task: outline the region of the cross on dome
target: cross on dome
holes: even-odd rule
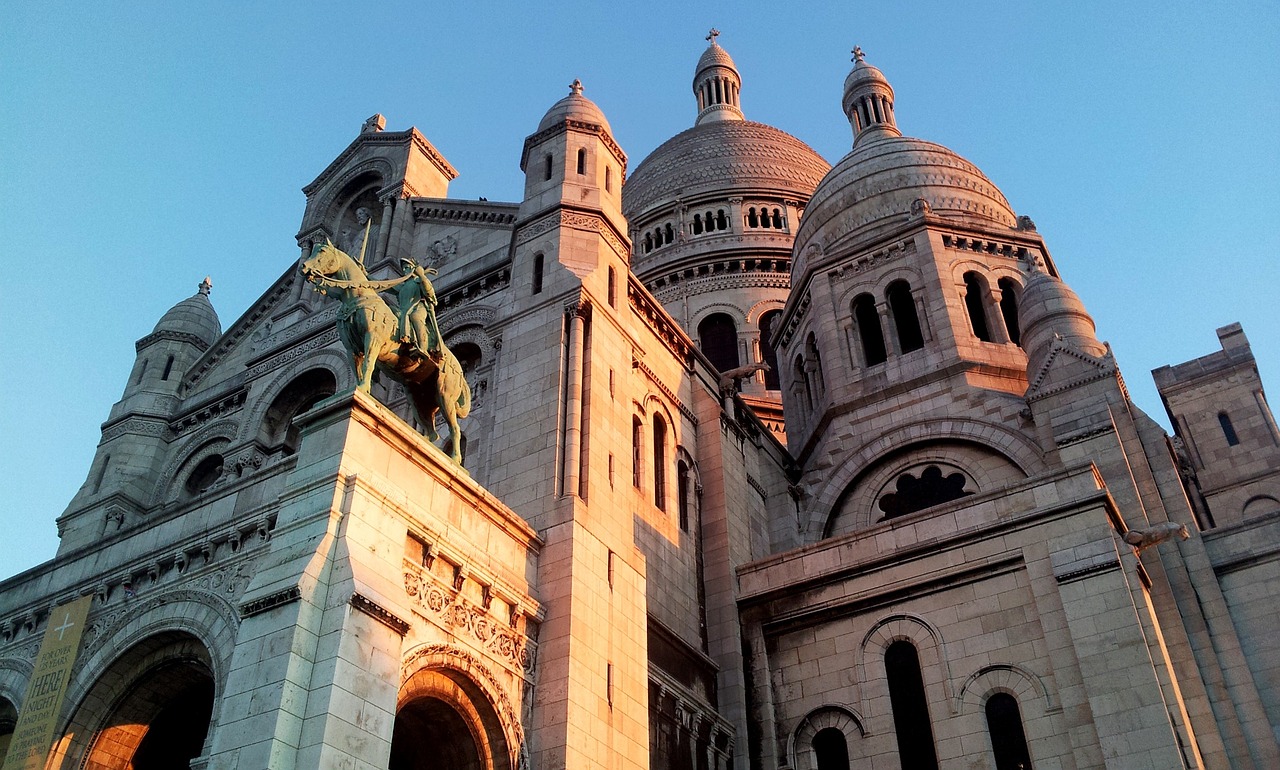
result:
[[[865,56],[864,52],[859,46],[855,45],[851,52],[853,55],[852,61],[856,62],[860,62],[864,60]]]
[[[719,30],[713,27],[709,32],[705,39],[709,41],[713,46],[718,44],[716,38],[721,34]]]
[[[581,96],[583,92],[583,88],[582,84],[580,80],[575,78],[575,80],[569,85],[570,93],[574,95]]]
[[[198,293],[208,296],[212,287],[212,282],[210,277],[206,276],[198,287]]]

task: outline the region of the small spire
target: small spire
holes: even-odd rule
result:
[[[855,45],[851,52],[853,54],[853,58],[851,61],[855,62],[855,63],[864,61],[865,57],[863,50],[859,46]]]
[[[206,276],[198,286],[198,293],[205,296],[209,296],[212,285],[211,277]]]
[[[709,32],[705,39],[709,41],[712,46],[718,45],[716,38],[721,34],[719,30],[713,27]]]
[[[575,79],[569,86],[571,94],[579,96],[583,95],[583,87],[581,81],[575,78]]]

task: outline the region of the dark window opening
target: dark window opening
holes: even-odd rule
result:
[[[693,221],[693,234],[701,234],[704,230],[702,219],[700,214],[695,214]]]
[[[784,221],[782,217],[779,209],[774,209],[772,217],[773,227],[777,229],[782,229],[784,225]]]
[[[534,260],[532,280],[532,294],[540,294],[543,288],[544,259],[544,255],[540,253],[534,255]]]
[[[925,345],[909,283],[900,280],[892,283],[887,288],[886,295],[895,324],[901,351],[905,353],[920,349]]]
[[[989,733],[996,762],[996,770],[1032,770],[1032,766],[1019,709],[1016,699],[1007,693],[996,693],[989,698],[985,708]]]
[[[607,300],[609,305],[616,308],[616,271],[614,267],[609,266],[607,276]]]
[[[679,525],[682,531],[689,532],[689,467],[682,459],[677,465],[677,484]]]
[[[646,233],[644,237],[643,248],[645,253],[649,253],[653,248],[653,241],[651,233]]]
[[[874,299],[870,294],[862,294],[855,299],[853,305],[854,318],[860,337],[865,365],[870,366],[882,363],[887,360],[887,351],[879,318]]]
[[[890,644],[885,653],[885,665],[895,730],[902,767],[914,770],[939,770],[918,654],[914,646],[908,641],[898,641]]]
[[[1014,281],[1009,278],[1003,278],[998,281],[998,286],[1001,291],[1000,308],[1010,342],[1020,346],[1020,329],[1018,321],[1018,303],[1016,291],[1017,287]]]
[[[664,236],[664,244],[669,244],[674,242],[674,230],[671,223],[666,224],[663,232]]]
[[[612,188],[611,179],[612,175],[612,171],[611,166],[606,166],[605,182],[605,186],[606,192],[611,192]]]
[[[632,437],[633,449],[632,453],[633,467],[633,486],[639,489],[643,487],[642,474],[642,446],[643,424],[641,420],[638,416],[633,416],[633,424]]]
[[[166,382],[172,372],[175,359],[174,355],[170,355],[167,360],[161,379]]]
[[[973,333],[980,341],[992,342],[992,338],[988,327],[984,305],[985,286],[977,274],[970,272],[964,275],[965,295],[964,299]]]
[[[748,227],[755,228],[759,226],[759,221],[756,209],[753,207],[749,209],[747,221]]]
[[[974,494],[963,489],[967,481],[961,472],[953,472],[945,476],[937,465],[928,465],[918,478],[909,473],[902,474],[896,481],[896,491],[883,495],[877,505],[885,515],[883,519],[891,519],[965,497]]]
[[[149,363],[149,359],[144,359],[136,379],[135,384],[141,383],[144,377]]]
[[[1234,446],[1240,443],[1237,434],[1229,417],[1225,412],[1218,413],[1218,419],[1227,442],[1228,446]]]
[[[579,149],[577,152],[577,168],[576,170],[578,175],[585,175],[586,171],[586,153],[585,149]]]
[[[212,487],[222,476],[224,467],[224,458],[219,454],[214,454],[201,461],[191,473],[185,484],[185,489],[188,493],[193,495],[201,493]]]
[[[666,510],[665,471],[665,456],[667,429],[664,419],[659,415],[654,416],[653,430],[654,498],[655,505],[661,510]]]
[[[716,222],[716,230],[723,230],[728,229],[728,223],[725,211],[722,209],[717,211]]]
[[[759,322],[761,359],[770,368],[764,373],[765,387],[770,390],[780,390],[780,375],[778,369],[777,353],[770,343],[770,339],[774,329],[774,325],[781,316],[781,310],[771,310],[762,315]]]
[[[827,727],[817,732],[812,739],[812,745],[816,758],[817,770],[850,770],[846,736],[839,729],[832,727]]]
[[[552,177],[552,156],[548,154],[545,156],[544,163],[544,180],[550,180]]]
[[[740,364],[737,339],[737,330],[732,318],[722,313],[707,316],[697,327],[702,351],[716,368],[721,372],[737,368]]]

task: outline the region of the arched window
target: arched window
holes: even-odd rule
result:
[[[534,255],[534,261],[532,279],[532,294],[537,294],[541,293],[543,286],[544,256],[541,252]]]
[[[450,343],[449,348],[459,362],[464,374],[469,374],[475,371],[482,363],[482,351],[477,344],[470,342],[462,342],[456,344]]]
[[[213,454],[201,461],[189,475],[184,485],[186,492],[190,495],[195,495],[205,491],[212,487],[222,476],[224,468],[224,457],[219,454]]]
[[[632,434],[633,450],[632,454],[633,464],[633,486],[640,490],[643,486],[642,446],[643,430],[643,424],[639,416],[633,416],[633,429]]]
[[[759,220],[756,208],[751,207],[748,212],[747,223],[749,227],[754,228],[759,227]]]
[[[667,437],[667,427],[665,421],[661,415],[655,415],[653,425],[653,440],[654,500],[656,506],[661,510],[666,510],[665,470],[666,466],[665,454]]]
[[[943,472],[937,465],[928,465],[918,477],[908,472],[899,476],[895,483],[895,491],[883,495],[878,502],[878,506],[887,520],[972,495],[972,491],[965,491],[966,481],[964,474],[954,471],[944,476]]]
[[[866,367],[882,363],[887,360],[887,352],[879,317],[875,304],[874,298],[869,294],[861,294],[853,301],[853,312],[855,324],[859,334]]]
[[[682,531],[688,532],[690,524],[690,507],[689,494],[690,490],[689,477],[689,466],[681,459],[677,465],[677,475],[678,511],[679,525]]]
[[[612,188],[612,171],[611,166],[606,165],[605,184],[606,192],[611,192]]]
[[[1020,345],[1020,329],[1018,321],[1018,312],[1017,285],[1013,279],[1005,277],[999,280],[997,284],[1001,292],[1000,308],[1010,342]]]
[[[544,180],[550,180],[552,177],[552,156],[549,154],[545,156],[544,163]]]
[[[616,271],[613,266],[609,266],[607,276],[607,300],[609,305],[616,308]]]
[[[963,275],[965,290],[964,300],[973,333],[980,341],[992,342],[992,338],[988,326],[984,304],[986,287],[979,275],[973,272],[968,272]]]
[[[805,352],[808,358],[807,370],[812,373],[812,382],[815,398],[815,403],[825,395],[825,380],[821,362],[821,356],[816,344],[816,335],[811,331],[806,340]]]
[[[728,223],[725,211],[722,209],[717,211],[716,222],[716,230],[723,230],[728,229]]]
[[[887,288],[886,295],[895,324],[901,352],[906,353],[922,348],[924,344],[923,337],[910,287],[906,280],[893,281]]]
[[[805,404],[808,409],[812,410],[814,403],[813,393],[811,383],[807,372],[803,355],[797,355],[793,367],[793,378],[800,386],[805,399]]]
[[[664,244],[671,244],[674,240],[674,231],[671,223],[666,223],[664,230]]]
[[[836,727],[827,727],[817,732],[812,739],[812,745],[816,759],[817,770],[849,770],[850,766],[849,762],[847,741],[843,732]]]
[[[172,371],[175,359],[174,355],[169,355],[161,378],[163,381],[167,381]]]
[[[693,234],[701,234],[704,230],[702,218],[700,214],[695,214],[693,220]]]
[[[706,317],[697,327],[702,351],[717,369],[722,372],[737,368],[740,364],[738,352],[737,331],[733,321],[727,314],[717,313]]]
[[[577,154],[577,175],[585,175],[586,171],[586,153],[585,149],[578,149]]]
[[[644,243],[643,248],[645,253],[649,253],[653,248],[653,241],[651,233],[645,233],[643,244]]]
[[[780,390],[780,374],[778,370],[777,354],[775,349],[771,346],[769,341],[774,330],[774,325],[781,316],[781,310],[771,310],[761,315],[759,322],[761,358],[769,367],[765,374],[765,387],[770,390]]]
[[[295,417],[307,411],[336,392],[337,382],[332,372],[322,367],[307,371],[290,382],[273,400],[264,416],[258,439],[261,444],[271,449],[279,447],[285,455],[292,454],[298,450],[301,438],[300,430],[292,424]]]
[[[134,384],[140,384],[144,377],[149,363],[149,359],[143,359],[142,364],[140,368],[136,379]]]
[[[890,644],[885,653],[885,665],[892,713],[902,767],[914,770],[938,770],[938,765],[927,702],[918,655],[915,647],[909,641],[901,640]]]
[[[1237,434],[1229,417],[1225,412],[1218,413],[1218,419],[1228,445],[1233,446],[1240,444]]]
[[[985,709],[989,733],[996,762],[996,770],[1033,770],[1017,701],[1012,695],[1005,693],[996,693],[988,699]]]

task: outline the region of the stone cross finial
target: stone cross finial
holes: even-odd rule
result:
[[[209,296],[212,285],[211,278],[207,275],[198,286],[198,293],[202,295]]]
[[[705,39],[709,41],[713,45],[718,45],[716,38],[721,34],[719,30],[713,27],[709,32]]]
[[[386,120],[382,114],[378,113],[368,118],[362,126],[361,133],[375,133],[385,130]]]
[[[865,55],[860,46],[855,45],[855,46],[852,50],[853,57],[852,61],[856,63],[864,61]]]
[[[571,83],[570,88],[570,94],[581,96],[583,92],[583,88],[582,84],[580,80],[575,78],[575,80]]]

